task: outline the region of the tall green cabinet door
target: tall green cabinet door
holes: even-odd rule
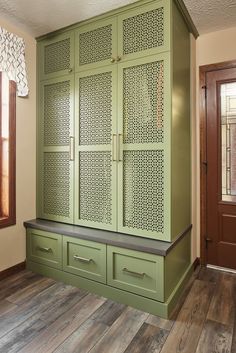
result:
[[[74,129],[73,125],[74,113],[74,78],[68,75],[57,79],[53,79],[42,82],[40,88],[40,107],[38,145],[38,217],[62,222],[73,223],[73,166],[74,162],[73,139]]]
[[[117,56],[117,17],[113,17],[104,20],[96,21],[80,27],[75,33],[75,47],[76,67],[76,71],[88,70],[93,68],[97,68],[108,65],[115,65]]]
[[[125,12],[118,16],[118,31],[119,35],[118,40],[118,52],[119,60],[122,61],[139,58],[147,55],[151,55],[170,50],[170,1],[166,0],[158,0],[142,6],[140,5],[133,9],[125,11]]]
[[[76,75],[76,104],[75,120],[76,142],[75,155],[76,159],[75,166],[75,223],[79,225],[110,230],[116,230],[116,195],[117,153],[117,138],[116,134],[117,128],[116,112],[117,106],[117,65],[113,66],[110,65],[106,67],[90,71],[82,72]]]
[[[39,43],[38,51],[39,55],[39,67],[40,79],[43,80],[57,77],[69,74],[73,74],[74,70],[74,31],[69,31],[59,35],[48,38]]]
[[[118,98],[120,103],[118,114],[119,124],[118,129],[119,135],[118,152],[118,230],[125,233],[163,240],[170,240],[170,146],[170,118],[171,114],[170,74],[169,52],[139,59],[118,65],[119,85]]]

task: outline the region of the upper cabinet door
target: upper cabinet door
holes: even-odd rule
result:
[[[70,31],[60,35],[47,39],[43,41],[39,44],[39,52],[40,74],[40,78],[41,80],[53,78],[71,73],[73,73],[74,69],[74,31]]]
[[[170,50],[170,29],[169,31],[170,13],[169,2],[161,0],[144,6],[139,6],[136,8],[125,12],[118,17],[118,60],[123,61],[138,58],[141,56],[150,55]]]
[[[76,71],[88,70],[92,68],[96,68],[108,65],[113,65],[116,63],[117,55],[117,17],[116,17],[94,22],[81,27],[75,32],[75,47],[76,67]]]

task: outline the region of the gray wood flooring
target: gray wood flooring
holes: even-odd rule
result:
[[[34,274],[28,271],[24,271],[0,281],[0,353],[47,353],[51,352],[60,353],[181,353],[236,353],[236,321],[235,317],[236,297],[236,275],[202,268],[196,270],[185,290],[184,295],[178,306],[171,320],[165,320],[87,292],[83,290]]]

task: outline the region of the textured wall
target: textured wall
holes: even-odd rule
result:
[[[9,22],[0,17],[0,25],[9,31],[14,33],[24,38],[26,46],[26,59],[30,93],[28,98],[21,98],[17,97],[16,104],[16,147],[17,151],[16,156],[16,211],[17,225],[6,228],[0,230],[0,271],[15,265],[25,260],[25,231],[23,225],[23,221],[35,217],[36,177],[36,88],[36,43],[34,38],[21,31]]]

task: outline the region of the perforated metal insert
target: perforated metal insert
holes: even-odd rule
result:
[[[58,152],[54,153],[48,152],[44,154],[44,162],[43,177],[44,181],[43,200],[43,205],[44,213],[54,215],[65,217],[70,217],[70,175],[69,154],[66,152]]]
[[[111,72],[107,72],[101,74],[80,78],[80,89],[79,93],[80,99],[80,145],[111,144],[112,122],[112,77]]]
[[[124,143],[146,143],[163,142],[164,138],[164,130],[163,126],[164,116],[164,62],[159,60],[158,62],[148,63],[143,65],[126,68],[123,73],[123,108],[124,130]]]
[[[159,8],[133,17],[126,18],[123,22],[123,53],[128,54],[137,52],[149,49],[158,47],[164,45],[164,7]]]
[[[89,32],[81,33],[79,36],[79,64],[82,65],[94,63],[105,60],[111,58],[112,54],[112,25],[106,25],[108,26],[101,27]]]
[[[70,126],[70,118],[71,114],[70,109],[70,81],[64,81],[44,86],[44,145],[47,146],[53,146],[51,145],[60,146],[67,145],[69,144]]]
[[[80,175],[79,179],[80,187],[79,185],[80,195],[80,219],[93,222],[100,222],[106,224],[111,224],[112,220],[112,180],[111,152],[80,152]]]
[[[45,46],[44,57],[44,74],[48,74],[63,70],[66,70],[70,68],[70,39],[68,38],[63,40],[53,43],[49,45]]]
[[[123,192],[124,198],[124,214],[123,218],[124,226],[131,228],[135,228],[155,232],[164,232],[164,154],[163,150],[158,150],[154,151],[124,151],[124,188]]]

